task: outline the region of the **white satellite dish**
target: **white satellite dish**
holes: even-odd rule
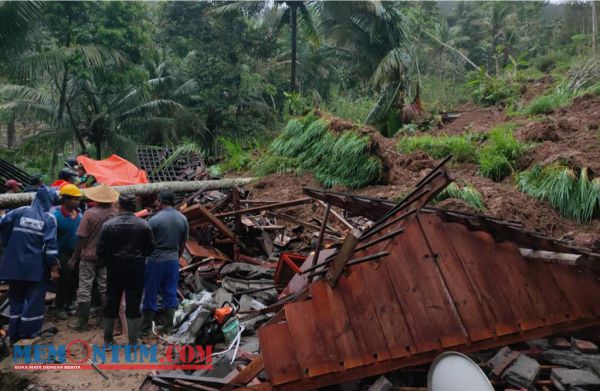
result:
[[[495,391],[487,377],[477,364],[466,356],[460,353],[451,351],[443,353],[437,357],[431,366],[428,375],[428,391]]]

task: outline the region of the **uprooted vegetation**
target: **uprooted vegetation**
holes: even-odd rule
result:
[[[449,185],[441,192],[435,197],[435,202],[440,202],[450,198],[462,200],[467,204],[472,207],[477,211],[481,212],[485,209],[485,205],[481,194],[476,188],[471,185],[460,186],[454,182]]]
[[[383,164],[381,159],[377,154],[377,145],[367,132],[360,132],[359,126],[353,125],[339,131],[332,128],[336,121],[310,114],[303,118],[293,119],[289,121],[281,134],[271,143],[266,152],[257,162],[254,168],[258,175],[292,172],[298,174],[305,172],[313,172],[317,180],[327,187],[338,185],[356,188],[376,183],[381,177]]]
[[[506,123],[493,128],[487,133],[468,133],[461,135],[443,135],[437,136],[425,135],[406,137],[399,140],[398,147],[400,152],[407,152],[422,151],[437,159],[452,155],[455,163],[478,163],[480,174],[495,181],[499,181],[513,172],[526,147],[514,138],[515,123]]]
[[[542,201],[546,201],[563,216],[574,219],[585,224],[600,214],[600,178],[591,178],[588,168],[581,169],[578,176],[574,169],[559,163],[546,166],[535,165],[531,170],[522,172],[518,177],[518,185],[519,189]]]

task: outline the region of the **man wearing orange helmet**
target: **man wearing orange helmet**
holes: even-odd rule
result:
[[[57,222],[57,238],[61,271],[57,285],[57,289],[55,303],[55,316],[59,319],[66,319],[68,306],[74,301],[77,283],[77,279],[73,269],[66,264],[71,257],[78,241],[76,233],[81,220],[81,215],[78,209],[80,199],[83,194],[79,188],[72,184],[65,184],[60,188],[61,206],[54,209],[53,214]]]

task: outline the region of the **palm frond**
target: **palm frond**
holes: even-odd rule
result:
[[[151,115],[155,116],[159,116],[167,110],[172,109],[182,108],[182,105],[172,100],[166,99],[157,99],[139,105],[131,109],[120,114],[120,117],[124,119],[128,117],[137,116]]]
[[[78,45],[69,47],[58,47],[53,49],[24,56],[13,62],[11,69],[16,78],[34,78],[45,72],[51,73],[63,70],[66,62],[73,61],[80,61],[85,67],[96,68],[103,67],[110,64],[119,65],[123,64],[127,62],[126,56],[116,50],[107,48],[100,45]]]

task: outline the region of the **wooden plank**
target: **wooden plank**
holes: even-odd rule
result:
[[[263,357],[264,356],[260,355],[255,358],[241,371],[226,385],[220,391],[230,391],[238,387],[236,385],[245,385],[258,375],[264,368],[264,362]]]
[[[414,317],[412,325],[424,329],[418,334],[413,334],[418,349],[432,348],[439,344],[443,347],[448,347],[467,342],[461,319],[453,312],[451,300],[445,289],[429,250],[428,245],[422,233],[415,215],[412,215],[407,221],[404,234],[392,244],[390,250],[395,252],[394,262],[385,262],[392,277],[397,295],[403,299],[406,314],[410,313]],[[401,285],[399,277],[405,280]],[[425,324],[429,325],[426,329],[421,325]]]
[[[460,314],[471,341],[476,341],[493,337],[493,328],[491,322],[487,317],[460,260],[458,255],[447,236],[444,225],[439,218],[432,214],[422,214],[419,217],[431,247],[437,256],[436,260],[439,268],[446,282],[449,291]]]
[[[572,309],[566,297],[553,275],[547,264],[534,260],[525,259],[524,261],[531,270],[530,277],[535,280],[539,287],[548,304],[548,312],[545,316],[549,324],[554,324],[563,322],[568,320],[572,315],[574,319],[580,318]]]
[[[423,364],[430,363],[439,355],[439,351],[431,351],[422,354],[418,354],[405,357],[378,362],[342,372],[328,374],[320,377],[310,379],[309,381],[302,381],[290,383],[275,389],[289,391],[299,391],[316,389],[334,384],[338,384],[368,377],[382,374],[404,368],[412,367]],[[567,324],[550,326],[545,326],[541,328],[520,333],[505,335],[496,339],[488,339],[469,344],[462,345],[453,349],[464,354],[500,347],[534,339],[541,338],[558,333],[567,333],[571,331],[600,324],[600,319],[589,321],[571,322]]]
[[[287,221],[294,224],[299,225],[311,230],[318,231],[320,230],[320,227],[297,219],[291,216],[282,213],[274,212],[266,212],[271,216]],[[329,234],[336,235],[340,235],[340,233],[336,231],[332,231],[326,228],[325,232]]]
[[[315,308],[315,315],[317,319],[317,323],[321,326],[325,338],[332,341],[335,345],[341,365],[344,369],[348,369],[363,365],[357,342],[349,321],[347,312],[342,298],[338,290],[332,290],[325,281],[318,281],[310,285],[310,290],[312,297],[312,302]]]
[[[343,300],[349,320],[355,336],[360,351],[362,362],[366,365],[378,361],[390,359],[390,353],[379,321],[377,317],[375,307],[368,292],[364,278],[355,268],[348,268],[348,275],[342,275],[339,279],[335,290],[338,291]]]
[[[327,204],[322,224],[319,231],[319,235],[316,246],[315,253],[315,254],[313,258],[313,262],[311,266],[315,266],[319,257],[319,255],[324,235],[331,208],[331,204]]]
[[[493,263],[498,269],[500,273],[496,278],[502,278],[503,283],[507,285],[508,289],[508,294],[511,299],[511,304],[518,321],[521,330],[530,330],[544,325],[544,317],[546,304],[539,291],[524,276],[527,272],[527,268],[517,247],[507,242],[502,243],[495,243],[493,248],[494,252],[490,254],[487,259],[488,264]]]
[[[314,201],[310,198],[304,198],[300,199],[273,204],[244,209],[233,211],[221,213],[217,214],[216,217],[221,218],[230,217],[243,214],[259,212],[265,210],[272,210],[281,208],[285,208],[311,202]]]
[[[493,323],[496,336],[500,336],[513,333],[519,330],[517,321],[511,307],[511,296],[507,292],[507,287],[504,280],[504,274],[497,270],[495,262],[489,262],[494,252],[494,243],[489,234],[482,232],[473,233],[467,230],[464,226],[457,223],[444,223],[447,233],[464,268],[470,282],[488,319]]]
[[[409,355],[414,349],[414,342],[409,328],[406,321],[403,309],[396,295],[393,284],[386,268],[382,266],[381,262],[393,262],[390,256],[374,261],[352,267],[363,275],[369,294],[374,305],[376,314],[379,320],[391,357],[395,358]],[[369,250],[376,251],[380,251],[383,243]]]
[[[528,313],[531,319],[528,323],[533,327],[538,327],[549,322],[554,323],[561,323],[564,319],[555,316],[557,307],[562,304],[566,304],[566,300],[556,296],[556,291],[550,287],[547,289],[541,288],[551,281],[540,282],[540,277],[543,272],[537,267],[540,262],[533,260],[529,260],[522,256],[519,248],[514,242],[505,242],[497,245],[498,249],[503,250],[500,253],[507,262],[507,266],[512,265],[513,279],[516,277],[524,287],[523,291],[522,300],[531,308]],[[547,265],[542,265],[544,269]]]
[[[258,333],[261,351],[269,353],[263,355],[265,371],[269,374],[272,384],[277,385],[283,384],[298,380],[302,378],[302,373],[296,357],[296,353],[295,346],[291,339],[287,323],[277,323],[259,328]]]
[[[240,196],[239,189],[235,187],[231,189],[231,193],[232,205],[235,211],[240,209]],[[238,214],[234,216],[234,232],[238,235],[241,231],[242,224],[241,223],[241,216],[242,215]]]
[[[593,278],[574,271],[570,266],[555,264],[547,265],[559,287],[569,303],[572,310],[572,317],[592,318],[596,315],[600,314],[598,294],[594,295],[593,288],[587,287],[591,284],[597,285],[600,283]]]
[[[325,339],[322,329],[328,324],[318,324],[314,306],[310,299],[307,301],[296,302],[285,305],[285,313],[292,343],[296,346],[296,356],[301,369],[304,376],[312,377],[341,370],[342,368],[339,364],[340,360],[337,354],[337,350],[332,340]]]
[[[353,254],[358,241],[358,237],[361,234],[355,230],[348,233],[334,259],[327,270],[326,279],[332,288],[335,286],[348,261]]]
[[[217,216],[212,213],[205,207],[202,204],[198,203],[184,210],[185,214],[188,218],[188,219],[192,220],[189,215],[199,215],[203,217],[209,221],[220,231],[233,241],[237,241],[235,235]]]

